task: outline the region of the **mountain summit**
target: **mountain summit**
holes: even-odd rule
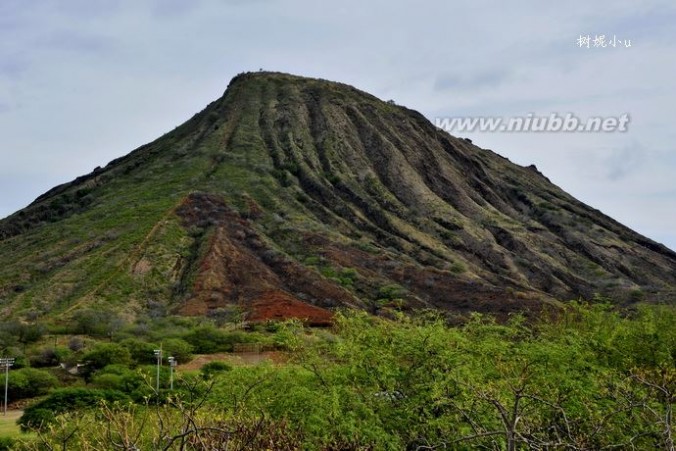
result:
[[[330,321],[329,308],[347,306],[378,312],[383,309],[435,308],[461,312],[474,310],[500,313],[541,307],[544,303],[603,295],[621,302],[673,299],[676,282],[676,254],[571,197],[532,167],[521,167],[496,154],[437,129],[418,112],[382,100],[344,84],[261,71],[234,77],[223,96],[175,130],[94,172],[48,191],[27,207],[0,222],[0,307],[4,315],[40,317],[73,314],[77,309],[103,307],[134,313],[209,315],[238,311],[252,321],[297,316],[319,323]]]

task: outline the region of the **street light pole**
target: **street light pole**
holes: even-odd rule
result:
[[[157,360],[156,381],[156,390],[159,395],[160,379],[160,369],[162,358],[162,351],[161,349],[157,349],[153,351],[155,356],[156,356]]]
[[[170,390],[174,391],[173,390],[173,375],[174,369],[177,364],[177,363],[176,359],[172,356],[168,357],[168,358],[170,369]]]
[[[5,381],[4,404],[4,417],[7,413],[8,399],[8,376],[9,368],[14,365],[15,358],[0,358],[0,366],[4,366],[5,370]]]

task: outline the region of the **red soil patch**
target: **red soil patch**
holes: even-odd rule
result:
[[[293,318],[301,320],[311,326],[330,326],[332,323],[333,314],[328,310],[308,304],[298,300],[286,293],[279,291],[271,291],[265,293],[251,303],[251,315],[247,318],[249,322],[262,322],[274,320],[281,320]]]

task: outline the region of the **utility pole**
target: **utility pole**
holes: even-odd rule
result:
[[[169,364],[170,368],[170,390],[174,391],[173,390],[173,375],[174,369],[177,364],[177,363],[176,359],[172,356],[168,357],[168,359]]]
[[[156,381],[156,390],[159,395],[160,381],[160,370],[162,359],[162,348],[154,350],[154,354],[157,360]]]
[[[4,417],[7,413],[8,399],[8,378],[9,368],[14,365],[15,358],[0,358],[0,366],[4,366],[5,372],[5,381],[4,404]]]

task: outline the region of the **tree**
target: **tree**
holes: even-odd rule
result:
[[[193,359],[193,346],[185,340],[178,338],[169,338],[162,341],[162,347],[165,351],[164,353],[165,357],[172,356],[180,363],[186,363]]]
[[[128,349],[116,343],[97,343],[92,349],[84,355],[83,360],[90,370],[97,370],[113,364],[123,365],[127,366],[132,362],[131,355]]]
[[[31,368],[24,368],[15,370],[9,372],[8,391],[9,398],[13,400],[28,398],[44,395],[52,388],[58,386],[58,381],[56,377],[47,371]]]
[[[71,326],[73,333],[78,334],[87,335],[95,337],[111,337],[113,333],[121,328],[124,324],[124,322],[117,313],[103,309],[83,309],[74,313],[71,322]]]

